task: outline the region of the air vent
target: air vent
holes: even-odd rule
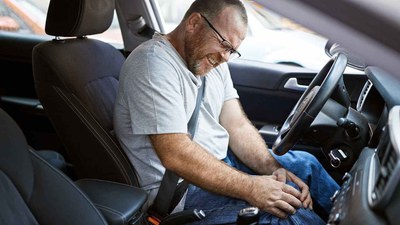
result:
[[[378,202],[376,201],[381,198],[382,194],[383,193],[387,183],[388,174],[384,161],[387,156],[391,150],[390,139],[389,140],[388,130],[386,129],[385,128],[381,136],[381,139],[377,148],[376,152],[380,163],[379,162],[380,167],[379,171],[377,175],[378,177],[374,186],[373,189],[371,196],[372,203]]]
[[[378,162],[379,167],[376,171],[377,178],[375,183],[372,187],[372,191],[370,193],[370,201],[374,208],[381,208],[388,204],[392,200],[396,189],[400,183],[400,176],[397,175],[400,174],[400,164],[399,160],[400,150],[400,106],[395,106],[390,110],[389,115],[388,124],[383,133],[379,144],[377,148],[377,155],[379,163]]]
[[[369,80],[368,79],[364,86],[360,94],[359,98],[357,102],[357,106],[356,107],[357,111],[361,111],[365,101],[366,97],[371,89],[373,84],[371,84],[373,83]]]
[[[373,191],[374,195],[372,199],[374,202],[379,199],[380,199],[383,194],[385,193],[388,181],[390,180],[391,175],[392,175],[397,163],[398,159],[397,152],[393,149],[391,145],[389,145],[386,149],[386,150],[383,155],[379,154],[380,155],[384,157],[380,159],[381,163],[380,172],[375,186]]]

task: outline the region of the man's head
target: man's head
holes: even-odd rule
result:
[[[247,15],[243,3],[239,0],[196,0],[187,11],[180,25],[178,30],[181,34],[182,43],[178,50],[186,62],[190,71],[197,75],[204,75],[212,69],[222,63],[227,61],[232,57],[236,57],[240,56],[237,49],[245,37],[247,32]]]

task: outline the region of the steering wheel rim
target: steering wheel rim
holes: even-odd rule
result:
[[[308,87],[304,92],[285,121],[282,127],[279,131],[276,139],[272,147],[273,152],[278,155],[282,155],[286,153],[295,145],[302,135],[303,131],[309,127],[330,97],[337,86],[342,76],[347,64],[347,57],[343,54],[338,54],[327,62],[318,74],[314,78]]]

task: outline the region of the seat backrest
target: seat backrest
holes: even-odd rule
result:
[[[127,156],[120,146],[113,133],[113,109],[117,91],[119,73],[125,58],[119,50],[109,44],[86,36],[101,33],[108,29],[112,22],[114,11],[114,0],[50,0],[45,29],[47,34],[57,36],[51,41],[41,43],[33,48],[33,72],[36,92],[48,116],[65,147],[68,154],[68,158],[73,165],[77,178],[96,178],[124,183],[136,186],[138,185],[136,173]]]
[[[56,225],[60,224],[67,225],[84,224],[103,225],[107,224],[105,220],[101,214],[89,200],[85,194],[81,192],[71,180],[40,157],[35,152],[30,149],[22,132],[10,116],[0,109],[0,202],[0,224],[16,224],[23,225],[27,224]]]

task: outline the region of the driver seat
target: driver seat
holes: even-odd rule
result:
[[[47,34],[55,36],[53,40],[42,43],[33,48],[33,72],[36,92],[43,106],[61,141],[64,145],[77,179],[86,178],[94,178],[113,181],[134,186],[138,186],[136,171],[114,136],[113,131],[113,109],[118,86],[119,73],[125,58],[121,52],[110,44],[89,37],[86,35],[100,34],[107,30],[112,23],[114,12],[114,0],[51,0],[48,10],[45,29]]]

